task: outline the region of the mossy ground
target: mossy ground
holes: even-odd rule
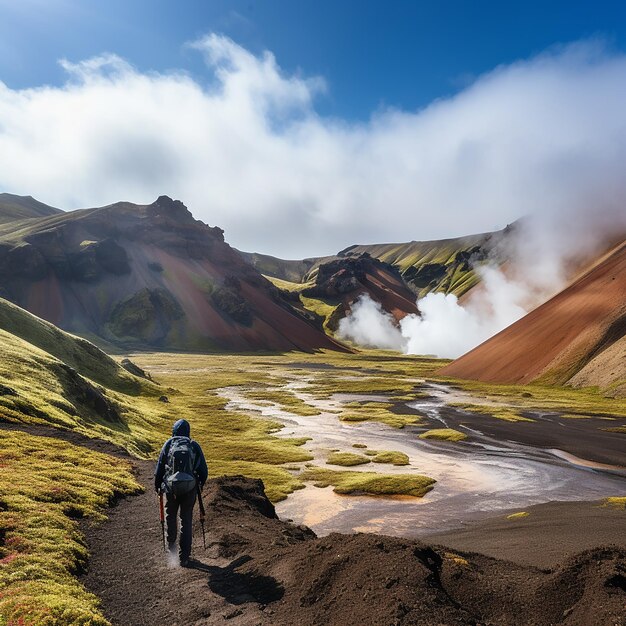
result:
[[[367,464],[372,461],[364,455],[347,452],[333,452],[327,456],[326,463],[331,465],[346,466],[355,466]]]
[[[244,393],[247,397],[254,400],[263,401],[278,405],[284,411],[304,416],[314,416],[320,414],[320,410],[312,406],[299,398],[291,391],[287,389],[268,389],[264,390],[249,390]]]
[[[418,436],[422,439],[431,439],[456,442],[461,441],[467,438],[466,434],[451,428],[442,428],[440,429],[433,429],[423,432]]]
[[[536,421],[532,419],[519,414],[519,412],[508,407],[504,407],[496,405],[487,405],[463,403],[450,403],[449,405],[460,409],[464,411],[492,417],[510,422],[532,422]]]
[[[327,487],[332,485],[336,493],[347,495],[370,495],[383,496],[406,495],[420,497],[424,495],[433,488],[435,480],[426,476],[410,474],[382,474],[366,471],[337,471],[316,467],[306,469],[302,476],[306,480],[313,481],[316,487]]]
[[[86,566],[88,554],[75,519],[86,517],[102,520],[105,507],[118,495],[136,493],[140,488],[133,478],[130,463],[52,438],[31,436],[20,432],[0,432],[0,555],[0,614],[11,624],[104,625],[108,623],[99,612],[97,598],[84,590],[74,575]]]
[[[345,405],[346,409],[340,416],[341,420],[347,422],[359,422],[374,421],[382,423],[395,428],[402,428],[408,425],[415,425],[420,423],[420,417],[413,414],[399,412],[395,403],[387,402],[369,402],[350,402]]]
[[[403,466],[410,464],[409,456],[404,453],[397,451],[378,451],[372,459],[373,463],[387,464],[391,464],[397,466]]]
[[[499,407],[519,415],[522,411],[565,414],[568,418],[579,417],[601,418],[605,417],[626,418],[626,398],[613,398],[604,394],[596,387],[576,388],[553,385],[532,384],[528,385],[519,385],[488,383],[447,378],[441,378],[436,381],[448,383],[473,396],[470,406],[481,406],[487,414]]]

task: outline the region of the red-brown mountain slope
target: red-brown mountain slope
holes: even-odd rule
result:
[[[441,375],[492,382],[525,383],[540,379],[549,383],[565,383],[591,362],[611,364],[612,372],[596,372],[595,379],[602,387],[626,377],[625,362],[615,364],[615,359],[597,358],[626,335],[626,241],[622,241],[586,272],[561,292],[512,325],[441,370]]]

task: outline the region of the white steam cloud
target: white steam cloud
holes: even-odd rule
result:
[[[181,72],[143,73],[113,54],[73,63],[62,62],[69,77],[64,85],[15,90],[0,82],[0,190],[30,195],[63,208],[95,206],[123,199],[145,203],[164,193],[184,200],[199,218],[225,228],[228,240],[240,248],[299,258],[335,252],[351,243],[449,237],[501,227],[525,214],[553,215],[560,231],[564,222],[585,232],[590,210],[597,225],[610,221],[626,195],[626,55],[610,52],[597,41],[576,44],[493,70],[454,97],[436,101],[421,111],[380,110],[366,124],[325,118],[315,111],[315,98],[324,96],[325,80],[284,74],[270,52],[257,57],[224,36],[210,34],[191,46],[206,58],[206,83]],[[544,241],[544,250],[559,247]]]
[[[527,311],[524,306],[528,301],[528,287],[509,279],[498,269],[491,266],[476,268],[482,279],[481,288],[463,305],[459,304],[457,295],[432,292],[417,301],[420,315],[409,314],[397,324],[394,318],[367,295],[362,295],[353,306],[349,315],[340,321],[337,334],[341,338],[362,346],[397,350],[409,354],[433,355],[445,358],[455,358],[468,351],[522,317]]]

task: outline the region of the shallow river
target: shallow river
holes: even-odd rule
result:
[[[404,536],[414,536],[460,527],[468,521],[506,510],[522,510],[529,505],[558,500],[592,500],[612,496],[626,495],[626,475],[623,471],[593,464],[566,454],[487,438],[476,432],[477,441],[454,443],[418,439],[419,429],[409,426],[399,430],[374,422],[350,423],[340,422],[337,413],[343,403],[358,400],[386,401],[382,396],[345,395],[339,394],[328,400],[321,400],[306,392],[306,381],[294,381],[288,387],[305,401],[322,411],[321,415],[304,417],[285,412],[275,405],[261,406],[248,398],[236,387],[223,389],[220,393],[229,400],[229,409],[258,414],[281,421],[285,426],[280,435],[312,437],[305,447],[315,456],[314,464],[338,470],[372,471],[390,473],[421,473],[438,480],[433,490],[422,498],[405,497],[397,498],[337,495],[330,487],[322,489],[309,484],[276,506],[279,516],[310,526],[320,536],[332,532],[369,531]],[[331,449],[359,452],[351,447],[356,442],[375,450],[393,450],[407,453],[411,466],[397,467],[374,463],[354,468],[343,468],[325,465],[325,457]],[[439,411],[451,397],[444,385],[429,385],[428,391],[433,397],[406,403],[445,425]]]

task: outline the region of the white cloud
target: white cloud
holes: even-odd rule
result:
[[[225,228],[228,241],[241,248],[297,257],[333,252],[351,243],[445,237],[500,227],[526,213],[555,216],[560,231],[564,214],[574,235],[587,231],[589,221],[601,226],[607,214],[614,229],[616,215],[626,220],[622,202],[626,194],[626,56],[605,51],[597,42],[578,44],[492,71],[452,98],[435,102],[418,112],[385,110],[365,124],[319,117],[313,101],[326,88],[323,79],[284,75],[270,52],[257,57],[224,36],[210,35],[191,45],[206,57],[207,81],[201,84],[183,72],[141,73],[114,54],[76,63],[62,62],[69,79],[61,88],[46,86],[17,91],[0,83],[0,189],[36,196],[43,201],[66,208],[101,205],[123,199],[147,203],[163,193],[182,199],[199,218]],[[543,247],[552,250],[556,244],[550,239]]]

